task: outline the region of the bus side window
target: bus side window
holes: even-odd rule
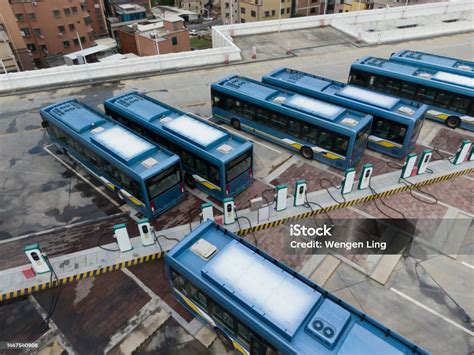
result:
[[[217,303],[213,302],[213,313],[216,319],[217,319],[229,330],[233,333],[235,333],[234,328],[235,330],[234,318],[228,313],[219,305]]]
[[[196,173],[202,177],[206,179],[208,179],[207,166],[205,162],[199,158],[197,157],[195,157],[195,159]]]
[[[466,113],[470,102],[469,103],[470,100],[468,98],[460,96],[456,96],[451,102],[451,106],[450,109],[452,109],[454,111],[462,113]]]
[[[399,93],[401,84],[400,81],[399,81],[395,79],[388,79],[386,85],[386,91],[391,94],[396,95]]]
[[[447,108],[452,97],[452,94],[451,94],[447,92],[439,91],[437,94],[435,102],[437,106],[439,106],[443,108]]]
[[[219,96],[214,93],[213,94],[212,99],[213,105],[220,108],[224,108],[224,100]]]
[[[416,91],[416,86],[412,84],[404,82],[403,81],[400,92],[400,96],[412,99],[415,97]]]
[[[251,343],[250,342],[250,332],[247,327],[243,325],[239,322],[237,322],[237,335],[239,338],[241,340],[247,344]]]
[[[242,112],[243,117],[248,118],[246,119],[254,120],[255,114],[255,109],[252,105],[248,103],[244,103],[243,108],[243,114]]]
[[[424,87],[419,87],[417,91],[417,95],[418,101],[420,101],[424,103],[429,104],[433,103],[434,98],[436,94],[436,92],[435,90]]]
[[[388,82],[387,78],[386,78],[382,76],[375,76],[374,82],[373,85],[374,87],[379,89],[381,91],[386,92],[387,90],[387,86]]]
[[[190,153],[183,149],[180,154],[183,166],[184,167],[192,171],[194,171],[194,160],[193,155],[190,154]]]

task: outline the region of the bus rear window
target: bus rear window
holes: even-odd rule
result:
[[[153,199],[157,197],[161,194],[165,192],[179,183],[181,179],[180,177],[179,164],[172,167],[147,180],[146,184],[150,198]]]
[[[253,151],[249,150],[241,156],[226,164],[226,182],[230,182],[252,167],[252,152]]]

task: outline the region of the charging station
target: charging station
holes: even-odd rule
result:
[[[307,189],[307,183],[304,179],[296,180],[296,184],[294,194],[294,206],[300,206],[304,204],[305,202],[306,193]]]
[[[417,156],[415,153],[411,153],[407,155],[406,160],[402,168],[401,174],[401,178],[405,179],[411,176],[415,167]]]
[[[465,161],[468,154],[471,149],[472,145],[472,143],[468,140],[463,140],[460,147],[456,153],[453,162],[453,164],[457,165],[460,164]]]
[[[114,225],[114,237],[116,240],[118,244],[120,251],[123,252],[129,251],[133,249],[130,240],[127,229],[125,224],[116,224],[118,225]]]
[[[426,172],[427,168],[432,156],[432,151],[430,150],[424,150],[421,155],[418,165],[418,169],[417,173],[418,175],[423,174]]]
[[[225,225],[234,223],[235,221],[235,208],[234,199],[231,197],[223,200],[224,210],[224,223]]]
[[[31,263],[32,267],[36,274],[46,273],[51,271],[49,264],[45,257],[41,251],[39,244],[35,243],[37,244],[32,244],[24,247],[24,251]]]
[[[373,165],[371,164],[364,164],[362,168],[362,171],[359,180],[358,189],[361,190],[368,188],[370,184],[370,181],[373,170]]]
[[[208,220],[214,220],[213,211],[213,207],[212,203],[209,202],[201,204],[202,218],[202,222],[204,222]]]
[[[276,186],[275,190],[276,196],[275,201],[276,199],[276,205],[275,207],[276,211],[281,211],[286,209],[287,197],[287,193],[288,189],[287,185],[278,185],[280,186]]]
[[[151,227],[148,218],[144,218],[136,222],[137,223],[142,243],[143,246],[147,246],[154,245],[155,241],[152,235]]]
[[[354,168],[349,168],[345,170],[345,176],[342,182],[341,187],[341,194],[346,194],[351,192],[353,188],[353,184],[355,179],[356,172]]]

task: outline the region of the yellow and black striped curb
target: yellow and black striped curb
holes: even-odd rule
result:
[[[378,198],[381,198],[433,184],[449,180],[457,177],[474,173],[474,168],[471,168],[452,173],[423,181],[402,186],[398,188],[371,195],[337,204],[327,207],[318,209],[288,217],[254,226],[253,227],[240,230],[237,234],[243,236],[249,233],[260,231],[280,225],[285,223],[308,218],[312,216],[359,204],[365,203]]]
[[[164,252],[158,252],[153,254],[118,263],[93,270],[70,276],[58,279],[58,281],[48,282],[17,290],[1,294],[0,298],[0,302],[31,294],[35,292],[45,290],[59,285],[63,285],[89,277],[96,276],[109,272],[118,270],[135,265],[144,263],[159,259],[163,256]]]

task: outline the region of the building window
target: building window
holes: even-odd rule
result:
[[[27,48],[32,52],[36,52],[36,48],[35,44],[27,44]]]
[[[42,37],[42,34],[41,29],[33,29],[34,33],[36,37]]]
[[[36,19],[36,14],[34,13],[29,13],[28,16],[31,21],[35,21]]]
[[[241,13],[244,14],[246,13],[246,10],[243,6],[241,9]]]
[[[67,16],[71,15],[71,11],[70,8],[65,8],[63,9],[66,16]]]
[[[287,14],[291,13],[290,12],[290,8],[287,8],[286,11]]]
[[[311,14],[315,14],[316,12],[316,8],[311,8],[310,11]]]
[[[28,28],[21,28],[20,30],[22,33],[23,37],[30,37],[31,35],[30,29]]]
[[[24,21],[24,15],[22,14],[17,14],[15,15],[18,21]]]
[[[65,48],[69,48],[70,46],[70,42],[68,41],[63,41],[63,47]]]
[[[272,16],[275,16],[276,12],[275,10],[272,10]]]
[[[63,26],[58,26],[58,32],[64,34],[65,32],[65,27]]]
[[[254,17],[256,17],[256,11],[251,10],[253,11],[251,11],[251,16]]]
[[[86,41],[86,37],[82,36],[80,38],[81,43],[85,43]]]
[[[92,21],[90,16],[88,16],[84,18],[84,22],[86,26],[87,25],[91,24]]]
[[[49,52],[46,45],[42,44],[41,46],[40,44],[40,47],[43,53],[45,54],[49,54]]]
[[[285,12],[285,9],[282,8],[281,10],[281,14],[282,16]]]
[[[69,24],[68,26],[70,31],[73,32],[75,31],[75,25],[73,24]]]
[[[270,15],[269,11],[265,11],[264,13],[264,17],[269,17],[269,13]]]
[[[76,6],[75,6],[71,7],[72,14],[73,12],[74,14],[78,12],[78,10]]]
[[[81,3],[81,10],[83,11],[87,11],[87,7],[86,7],[85,3]]]
[[[73,42],[75,46],[79,46],[79,41],[76,37],[74,40],[73,38]]]
[[[228,9],[229,7],[229,3],[225,3],[225,8]]]
[[[241,23],[245,23],[246,22],[245,19],[241,19]]]
[[[60,10],[53,10],[53,16],[56,17],[60,17],[61,15]]]
[[[172,37],[171,39],[172,45],[177,45],[178,44],[177,37]]]

